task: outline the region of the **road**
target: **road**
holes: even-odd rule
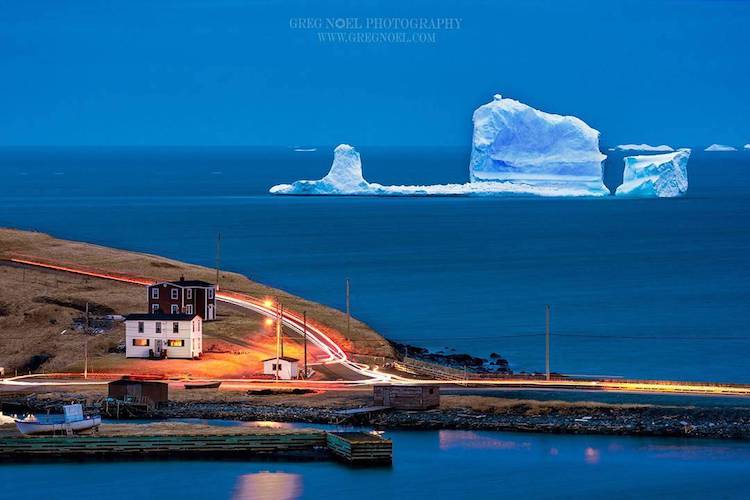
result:
[[[549,380],[524,378],[504,378],[440,381],[429,379],[415,379],[384,373],[377,368],[353,361],[341,347],[317,327],[307,324],[307,340],[324,352],[324,357],[320,362],[327,365],[334,365],[345,380],[335,381],[273,381],[298,386],[336,388],[386,383],[399,384],[439,384],[443,386],[458,387],[469,385],[480,388],[543,390],[593,391],[631,393],[682,394],[733,396],[750,397],[750,384],[720,384],[708,382],[699,382],[589,379],[584,380],[567,378]],[[155,281],[119,274],[96,271],[47,262],[26,257],[13,257],[8,260],[15,263],[102,279],[106,279],[147,286]],[[273,304],[264,299],[237,292],[219,291],[216,296],[218,300],[244,308],[270,318],[277,318],[277,312]],[[302,336],[304,332],[302,317],[294,311],[283,310],[282,323],[289,330]],[[48,381],[37,381],[32,377],[16,377],[0,380],[1,385],[57,385]],[[268,379],[220,379],[228,385],[245,386],[249,384],[269,384]],[[97,381],[81,381],[76,383],[99,384],[107,382]],[[72,382],[59,382],[61,386]]]

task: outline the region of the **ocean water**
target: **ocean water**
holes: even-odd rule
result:
[[[263,500],[335,498],[379,499],[402,498],[484,498],[498,496],[513,498],[746,498],[746,478],[750,468],[750,445],[745,442],[590,436],[565,436],[446,430],[419,432],[390,432],[385,435],[394,441],[394,462],[392,467],[354,469],[334,462],[232,461],[154,461],[0,465],[0,498],[18,500],[45,498],[113,499],[152,498]]]
[[[748,315],[750,311],[750,153],[694,153],[689,164],[690,189],[687,198],[665,200],[498,198],[291,198],[266,195],[269,186],[304,178],[320,178],[330,166],[332,146],[306,153],[280,148],[5,148],[0,150],[0,225],[44,231],[59,237],[154,253],[213,267],[216,233],[222,233],[222,263],[225,268],[334,307],[344,307],[344,278],[352,279],[352,313],[390,338],[448,352],[501,353],[516,371],[544,369],[544,306],[552,306],[552,369],[561,373],[636,377],[750,382]],[[373,182],[407,184],[461,182],[466,180],[469,150],[447,148],[403,150],[361,148],[365,176]],[[606,181],[613,188],[621,175],[621,153],[606,162]]]

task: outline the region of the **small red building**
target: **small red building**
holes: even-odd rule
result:
[[[182,276],[179,280],[157,283],[148,287],[149,312],[153,314],[197,314],[205,321],[215,320],[217,314],[216,285],[200,280],[186,280]]]

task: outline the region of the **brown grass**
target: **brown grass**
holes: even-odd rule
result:
[[[522,409],[531,414],[551,410],[578,410],[588,408],[594,409],[611,408],[619,409],[644,407],[649,405],[627,404],[614,404],[595,402],[585,402],[549,401],[529,400],[509,399],[493,396],[453,395],[442,395],[441,400],[441,409],[463,409],[489,413],[501,413],[513,409]]]
[[[27,363],[33,355],[47,354],[51,358],[41,366],[44,371],[78,371],[82,370],[83,348],[87,335],[71,332],[72,319],[82,314],[75,307],[88,301],[122,314],[145,311],[147,298],[142,287],[62,272],[8,266],[0,266],[0,306],[0,363],[9,374]],[[206,323],[204,348],[215,345],[221,354],[207,353],[202,362],[169,360],[165,363],[143,360],[126,360],[122,354],[108,354],[107,350],[125,338],[122,326],[110,332],[89,338],[90,371],[127,372],[220,377],[241,376],[258,373],[260,360],[274,355],[273,334],[256,314],[222,303],[219,307],[219,321]],[[182,275],[188,278],[215,281],[215,270],[151,255],[56,239],[45,234],[0,228],[0,259],[21,255],[67,264],[159,280],[177,279]],[[307,312],[311,321],[346,332],[346,317],[341,312],[252,281],[237,273],[221,272],[220,288],[260,297],[278,297],[289,309]],[[383,338],[362,322],[353,319],[349,339],[343,339],[344,347],[356,354],[393,357],[392,348]],[[301,345],[289,333],[284,354],[301,357]]]
[[[121,436],[144,435],[152,436],[185,435],[232,435],[255,434],[284,434],[292,432],[297,433],[310,433],[321,432],[311,429],[296,429],[292,430],[274,427],[246,426],[224,426],[220,427],[202,424],[194,424],[175,422],[160,422],[145,424],[101,424],[99,431],[99,435],[112,436]]]

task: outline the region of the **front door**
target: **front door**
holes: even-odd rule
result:
[[[212,320],[215,319],[214,316],[214,306],[212,305],[208,305],[208,313],[207,311],[208,320]]]
[[[157,356],[160,356],[163,348],[163,340],[161,339],[156,339],[155,342],[154,354]]]

